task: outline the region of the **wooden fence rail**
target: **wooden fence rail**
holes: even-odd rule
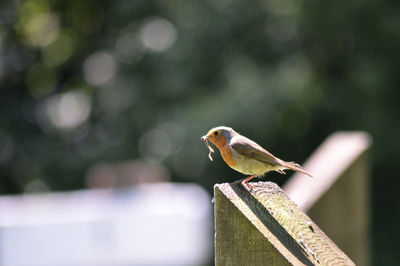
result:
[[[231,183],[218,184],[214,186],[215,214],[215,265],[291,265],[355,265],[320,229],[317,225],[290,200],[276,184],[268,182],[253,183],[255,189],[250,189],[241,184]]]

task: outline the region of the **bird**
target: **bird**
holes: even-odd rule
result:
[[[218,148],[225,163],[233,169],[243,174],[251,176],[239,181],[253,188],[255,187],[248,182],[255,177],[261,177],[271,171],[275,171],[281,174],[286,174],[283,170],[291,170],[300,172],[311,177],[313,176],[306,171],[298,164],[294,162],[288,162],[278,158],[272,154],[255,142],[248,138],[240,134],[231,128],[224,126],[218,126],[209,130],[207,134],[201,137],[201,139],[205,144],[209,150],[208,158],[212,161],[213,159],[211,155],[214,151],[207,141],[209,141]]]

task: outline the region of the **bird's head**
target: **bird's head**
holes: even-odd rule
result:
[[[201,139],[206,142],[208,140],[219,148],[225,146],[227,142],[228,144],[232,138],[235,134],[237,134],[232,128],[223,126],[221,126],[210,129],[207,134],[202,137]]]

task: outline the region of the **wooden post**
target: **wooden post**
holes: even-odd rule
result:
[[[322,228],[344,252],[350,256],[357,265],[370,265],[369,228],[370,211],[369,200],[369,172],[368,151],[371,144],[371,137],[363,132],[339,132],[331,135],[313,154],[307,162],[303,165],[305,169],[314,175],[313,180],[297,173],[287,182],[283,188],[286,194]]]
[[[349,265],[355,265],[319,228],[308,216],[298,209],[296,205],[292,202],[276,184],[268,182],[253,183],[254,189],[235,183],[218,184],[214,186],[215,214],[215,265],[239,265]]]

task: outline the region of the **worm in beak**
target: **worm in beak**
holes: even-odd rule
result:
[[[205,135],[201,137],[201,139],[205,144],[209,150],[209,152],[208,156],[211,161],[213,161],[213,159],[211,155],[213,152],[214,154],[214,151],[208,142],[208,137],[209,136]]]

